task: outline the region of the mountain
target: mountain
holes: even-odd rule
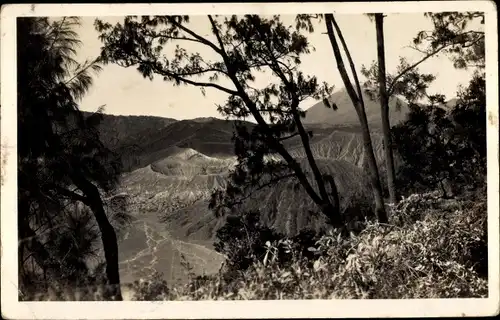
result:
[[[323,134],[311,142],[311,149],[316,159],[330,159],[343,160],[355,165],[358,167],[363,167],[365,159],[364,146],[361,133],[349,131],[342,128],[332,128],[329,130],[323,130]],[[384,159],[383,142],[383,137],[379,132],[375,131],[376,132],[371,132],[373,149],[376,158],[379,165],[383,163]],[[302,146],[297,146],[290,149],[291,156],[302,158],[306,157],[305,152]]]
[[[217,230],[225,223],[225,218],[217,218],[208,206],[211,193],[216,189],[224,188],[230,170],[235,162],[211,157],[189,148],[184,149],[176,147],[171,150],[169,156],[143,168],[124,174],[117,191],[128,196],[129,212],[134,218],[132,224],[122,237],[119,244],[120,256],[120,269],[124,283],[129,283],[155,270],[162,271],[168,283],[177,283],[187,280],[183,265],[186,260],[193,268],[196,274],[210,274],[216,272],[225,258],[213,250],[213,244]],[[271,187],[253,191],[250,197],[235,209],[239,212],[260,210],[262,222],[282,233],[292,236],[305,229],[322,230],[325,226],[325,219],[301,187],[296,188],[296,180],[286,178]],[[351,217],[369,214],[372,201],[368,180],[363,170],[345,161],[338,160],[320,159],[318,165],[324,173],[333,174],[339,191],[342,214]],[[299,159],[299,163],[310,173],[306,159]],[[213,166],[210,172],[196,169]],[[184,167],[179,168],[174,166],[179,164]]]
[[[335,110],[326,107],[322,100],[306,110],[306,118],[302,121],[306,124],[326,124],[339,127],[359,127],[359,122],[358,117],[353,105],[345,88],[332,94],[328,99],[331,104],[335,104],[339,109]],[[363,90],[363,97],[367,118],[370,128],[377,129],[381,126],[381,109],[378,100],[374,101]],[[409,110],[407,104],[397,97],[392,97],[389,102],[390,115],[391,126],[405,120]]]
[[[111,116],[106,114],[100,128],[104,142],[122,156],[126,171],[122,176],[116,192],[126,194],[129,202],[129,210],[134,219],[132,224],[120,241],[120,271],[124,283],[131,282],[155,270],[162,272],[168,283],[184,282],[188,278],[184,265],[188,263],[196,274],[216,273],[225,258],[212,249],[216,232],[225,222],[225,218],[217,218],[208,207],[210,196],[214,190],[225,188],[228,176],[236,161],[232,139],[235,122],[213,118],[201,118],[182,120],[154,117]],[[339,192],[342,214],[349,217],[369,215],[373,200],[370,186],[364,170],[364,148],[356,113],[344,89],[330,96],[330,101],[338,106],[337,112],[326,108],[320,102],[308,110],[304,121],[306,129],[312,131],[311,148],[322,172],[334,175]],[[255,191],[236,210],[240,212],[258,210],[262,212],[261,218],[264,223],[287,235],[295,235],[301,230],[311,228],[319,231],[325,226],[324,218],[301,187],[292,179],[284,179],[271,187]],[[374,150],[379,166],[383,167],[383,152],[380,125],[380,106],[365,95],[367,117],[370,124]],[[285,142],[287,149],[310,174],[303,147],[298,136]],[[397,99],[392,99],[390,116],[393,125],[403,120],[408,112],[408,106]],[[402,111],[395,110],[398,103]],[[250,128],[256,124],[245,123]]]
[[[165,127],[177,121],[177,120],[169,118],[150,116],[131,116],[103,114],[103,118],[98,127],[100,134],[101,141],[109,148],[113,150],[129,144],[128,139],[138,135],[147,135],[153,130],[157,130]],[[87,112],[83,112],[86,117],[90,116],[93,113]]]
[[[125,283],[133,280],[152,270],[161,270],[168,283],[184,282],[183,259],[187,260],[197,274],[212,273],[217,271],[224,258],[213,250],[213,242],[217,231],[225,222],[225,218],[216,218],[214,214],[208,207],[210,197],[214,190],[225,188],[227,179],[230,171],[236,163],[234,157],[210,155],[205,154],[193,148],[176,146],[174,141],[167,140],[168,147],[154,154],[165,156],[145,166],[123,174],[117,192],[129,195],[129,211],[135,220],[120,243],[121,271]],[[301,188],[296,188],[296,180],[284,179],[272,187],[256,191],[235,210],[240,211],[249,211],[260,210],[262,214],[262,221],[269,226],[287,235],[294,235],[305,229],[321,230],[325,225],[324,216],[317,212],[317,208]],[[350,216],[369,214],[372,201],[370,189],[364,171],[354,164],[345,161],[329,158],[333,151],[326,151],[322,157],[319,156],[322,149],[318,148],[317,154],[319,166],[323,172],[334,175],[340,197],[343,215]],[[338,133],[323,128],[318,130],[314,146],[320,145],[332,135]],[[197,126],[190,121],[182,126],[190,133],[195,126],[194,134],[187,135],[192,139],[198,131],[215,133],[206,128]],[[295,155],[309,174],[311,170],[297,147]],[[342,143],[347,146],[347,150],[358,153],[356,143]],[[211,140],[206,137],[205,142],[210,145]],[[210,125],[213,121],[203,122]],[[335,142],[328,142],[333,146]]]
[[[116,192],[128,195],[129,212],[133,217],[133,222],[120,241],[120,272],[124,283],[129,283],[155,270],[162,272],[169,284],[184,282],[188,278],[184,265],[188,263],[196,274],[210,274],[216,272],[225,258],[212,249],[216,232],[225,222],[225,218],[216,218],[208,206],[210,196],[214,190],[224,188],[230,171],[235,162],[233,138],[234,122],[213,118],[200,118],[180,121],[166,118],[150,117],[112,116],[105,115],[99,129],[105,143],[121,155],[126,171],[122,176]],[[335,125],[327,121],[307,122],[304,127],[313,132],[311,147],[321,170],[334,176],[340,194],[341,208],[344,215],[352,217],[369,214],[372,202],[371,191],[363,167],[363,145],[355,111],[349,103],[336,100],[340,113],[344,120]],[[291,179],[286,179],[271,187],[256,191],[236,210],[241,211],[261,210],[263,223],[287,235],[294,235],[300,231],[309,228],[320,230],[326,225],[323,216],[302,189]],[[310,172],[299,136],[286,141],[286,148]],[[382,160],[381,137],[377,130],[372,130],[375,153]],[[376,116],[369,116],[375,127],[379,120]],[[250,128],[255,124],[245,123]],[[332,110],[322,108],[335,114]]]
[[[129,171],[146,166],[154,162],[165,158],[170,155],[171,147],[191,148],[209,156],[222,157],[232,157],[234,146],[232,139],[234,128],[234,121],[214,119],[192,120],[183,120],[174,122],[164,127],[152,129],[148,131],[142,131],[121,144],[120,148],[115,150],[121,154],[125,169]],[[247,123],[248,127],[253,124]]]

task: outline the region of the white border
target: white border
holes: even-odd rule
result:
[[[7,156],[5,183],[1,188],[1,237],[2,249],[1,272],[1,309],[5,318],[26,319],[103,319],[230,318],[298,318],[321,317],[406,317],[457,316],[485,316],[498,314],[500,305],[499,292],[499,219],[498,204],[499,199],[498,134],[498,60],[496,7],[494,1],[437,1],[411,2],[306,3],[210,4],[41,4],[33,6],[29,4],[1,6],[1,90],[1,135],[2,143],[8,142],[8,155],[2,153],[2,159]],[[16,136],[17,132],[16,113],[16,55],[15,22],[17,16],[105,16],[183,14],[191,15],[212,13],[225,14],[255,13],[260,14],[284,14],[332,12],[347,14],[352,13],[379,12],[391,13],[418,12],[425,11],[486,11],[486,71],[488,125],[487,129],[488,145],[488,209],[489,299],[426,299],[404,300],[356,300],[234,301],[212,302],[208,301],[186,302],[173,301],[169,302],[17,302],[17,230],[16,223],[17,189]]]

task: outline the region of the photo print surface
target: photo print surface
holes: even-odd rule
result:
[[[2,294],[13,293],[1,307],[11,315],[101,318],[187,317],[308,316],[306,312],[291,309],[317,305],[309,316],[405,316],[412,308],[420,315],[494,314],[498,307],[498,258],[498,116],[496,17],[490,2],[445,2],[430,5],[424,12],[415,2],[290,5],[273,4],[125,5],[13,5],[2,8],[2,27],[14,27],[2,35]],[[62,311],[81,307],[82,314],[64,315]],[[382,306],[389,300],[395,303],[393,314]],[[356,314],[364,304],[373,306],[367,314]],[[124,308],[106,309],[106,304],[119,302]],[[84,307],[82,302],[95,303],[95,308]],[[420,303],[426,310],[409,307]],[[43,307],[50,300],[54,307]]]

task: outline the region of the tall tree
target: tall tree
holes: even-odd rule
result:
[[[338,69],[350,98],[358,115],[361,124],[365,153],[367,159],[369,170],[375,201],[375,209],[377,217],[380,222],[387,222],[387,218],[378,169],[374,153],[362,94],[362,90],[359,82],[354,64],[346,43],[341,31],[333,15],[334,14],[325,14],[325,20],[327,31],[333,50]],[[356,90],[350,79],[344,64],[340,49],[335,35],[334,28],[346,54],[356,86]]]
[[[44,237],[41,231],[54,228],[65,210],[68,202],[82,202],[91,209],[99,227],[106,261],[106,271],[107,279],[111,286],[110,298],[122,299],[119,286],[118,253],[116,234],[108,219],[101,199],[100,190],[110,191],[116,182],[119,171],[119,163],[113,154],[101,144],[96,126],[100,119],[99,112],[87,118],[79,111],[77,102],[87,91],[92,82],[91,72],[98,72],[101,68],[93,60],[80,64],[75,60],[76,48],[80,43],[74,30],[80,21],[73,17],[66,17],[52,22],[47,18],[19,18],[17,22],[18,84],[18,183],[19,190],[18,213],[18,227],[21,240],[19,246],[21,260],[23,250],[28,249],[40,268],[51,273],[56,277],[61,276],[52,254],[44,242]]]
[[[395,204],[397,201],[397,195],[395,170],[391,134],[391,128],[389,114],[389,98],[386,86],[385,50],[384,35],[384,21],[383,23],[384,15],[381,13],[375,13],[375,19],[377,42],[378,72],[379,100],[381,108],[381,115],[383,135],[385,159],[385,164],[387,175],[387,180],[390,202]]]
[[[301,62],[301,56],[310,52],[311,46],[299,28],[284,25],[279,16],[265,18],[255,15],[222,17],[207,15],[205,28],[212,33],[204,36],[189,24],[189,16],[126,17],[124,23],[113,25],[97,20],[96,27],[104,44],[101,56],[104,61],[115,63],[124,67],[135,67],[145,77],[152,79],[156,75],[177,85],[190,85],[205,89],[212,88],[227,94],[227,101],[217,109],[225,116],[240,119],[252,116],[258,124],[249,132],[246,126],[237,123],[235,135],[235,151],[238,158],[238,163],[225,194],[215,194],[213,203],[227,203],[226,199],[244,193],[247,186],[264,188],[285,177],[294,177],[331,223],[338,225],[340,221],[337,191],[333,177],[323,175],[314,158],[310,145],[310,133],[304,127],[301,119],[304,115],[299,103],[310,97],[318,99],[327,96],[332,90],[325,85],[320,86],[316,78],[305,75],[298,68]],[[294,137],[299,137],[306,154],[308,166],[303,166],[285,149],[284,142]],[[253,84],[258,76],[263,75],[269,79],[263,87],[255,88]],[[196,47],[204,49],[211,53],[203,55],[196,51]],[[280,161],[269,160],[274,154],[279,155]],[[211,55],[217,57],[213,60],[206,57]]]
[[[401,95],[413,102],[426,95],[426,90],[435,77],[430,74],[422,74],[418,71],[418,67],[428,60],[441,54],[446,55],[453,62],[455,67],[461,69],[475,68],[479,71],[484,70],[485,53],[484,12],[448,12],[434,13],[430,12],[423,14],[432,21],[432,30],[422,30],[414,37],[411,47],[422,54],[421,58],[412,63],[401,57],[399,65],[393,74],[387,74],[387,80],[386,84],[388,96]],[[369,68],[363,65],[362,72],[367,79],[365,87],[373,98],[377,95],[379,81],[378,66],[374,61]]]
[[[382,107],[382,125],[384,133],[384,140],[388,188],[391,202],[395,202],[397,198],[393,149],[391,138],[387,133],[390,128],[389,109],[388,102],[391,96],[399,95],[405,98],[410,105],[423,98],[428,98],[431,104],[434,97],[428,96],[427,89],[435,78],[432,74],[423,74],[419,72],[418,67],[429,59],[443,53],[453,61],[456,68],[463,68],[474,67],[480,69],[484,68],[484,32],[482,28],[484,21],[484,12],[448,12],[444,13],[428,13],[424,15],[431,20],[434,29],[427,31],[421,30],[413,40],[413,48],[423,54],[422,58],[413,63],[409,63],[406,59],[402,58],[396,72],[389,76],[385,70],[383,35],[383,13],[369,15],[375,18],[377,38],[378,62],[374,62],[370,68],[363,66],[361,73],[368,79],[364,84],[366,91],[372,99],[378,98]]]

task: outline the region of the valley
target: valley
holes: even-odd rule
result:
[[[123,283],[129,283],[156,272],[160,272],[170,285],[182,283],[188,279],[189,268],[196,275],[212,274],[218,271],[225,258],[212,248],[216,232],[225,222],[224,218],[217,218],[208,207],[209,199],[213,191],[225,187],[228,174],[236,163],[232,140],[234,125],[232,121],[213,118],[203,118],[188,120],[165,119],[156,117],[104,116],[101,134],[105,143],[121,156],[125,171],[116,192],[128,195],[128,211],[133,221],[120,240],[120,271]],[[321,103],[310,108],[304,120],[307,130],[312,130],[311,147],[322,172],[334,174],[338,186],[343,214],[356,215],[364,207],[371,207],[371,194],[364,171],[364,148],[355,113],[343,90],[331,96],[331,101],[337,104],[337,111],[325,108]],[[324,224],[324,217],[310,213],[316,208],[301,188],[297,195],[296,181],[289,180],[280,181],[276,187],[257,191],[235,210],[262,210],[267,212],[262,218],[266,224],[285,234],[293,235],[306,228],[321,229]],[[375,103],[367,103],[367,112],[370,123],[374,149],[379,165],[383,166],[383,154],[382,139],[378,124],[379,106]],[[307,167],[300,141],[297,137],[285,143],[291,155]],[[398,123],[408,111],[404,110],[391,113],[394,123]],[[245,123],[250,128],[255,124]]]

